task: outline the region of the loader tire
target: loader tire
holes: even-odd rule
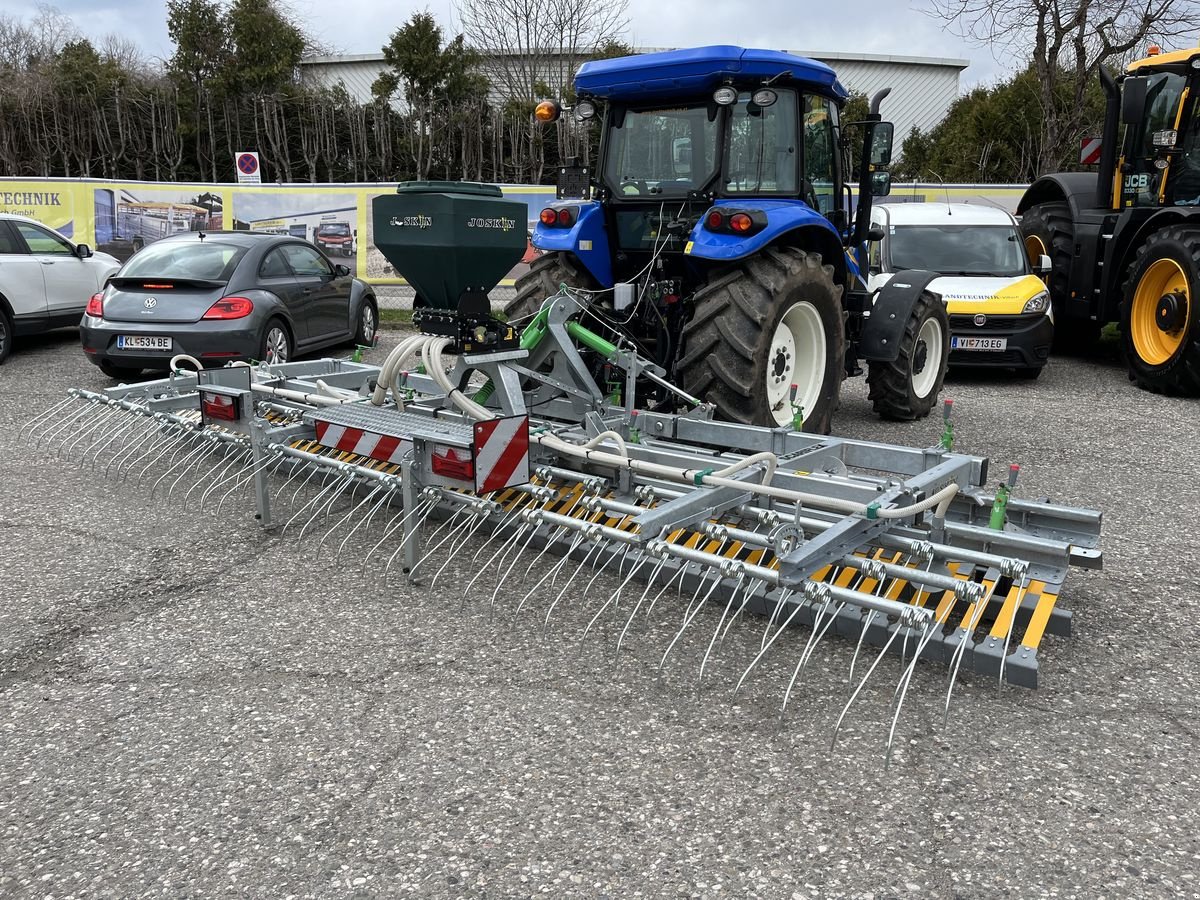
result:
[[[559,293],[560,285],[565,284],[569,287],[596,291],[599,286],[585,269],[567,253],[553,252],[541,255],[532,262],[528,271],[516,280],[516,297],[505,306],[504,311],[509,322],[522,325],[538,312],[547,298]]]
[[[1121,343],[1130,378],[1145,390],[1176,396],[1200,396],[1200,227],[1173,224],[1151,234],[1138,250],[1127,272],[1121,306]]]
[[[1020,228],[1031,265],[1036,265],[1039,256],[1044,253],[1051,258],[1051,273],[1044,277],[1050,295],[1055,317],[1053,348],[1060,353],[1084,355],[1094,350],[1099,340],[1101,324],[1086,318],[1067,316],[1066,303],[1070,295],[1070,272],[1074,249],[1074,225],[1069,206],[1066,202],[1048,202],[1032,206],[1021,216]]]
[[[769,247],[759,254],[719,272],[694,297],[694,316],[683,328],[683,351],[675,369],[681,386],[692,395],[714,404],[718,417],[728,421],[772,427],[792,425],[791,384],[798,384],[806,432],[828,433],[838,401],[845,357],[845,316],[841,303],[842,287],[835,283],[833,267],[824,263],[819,254],[788,247]]]
[[[898,358],[893,361],[869,361],[867,374],[868,395],[876,413],[886,420],[909,421],[925,417],[936,403],[947,371],[950,342],[949,319],[944,302],[927,292],[923,292],[914,306],[901,337]]]

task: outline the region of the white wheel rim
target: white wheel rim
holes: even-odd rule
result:
[[[273,327],[268,333],[266,344],[270,358],[270,362],[275,363],[288,362],[288,341],[286,333],[280,327]]]
[[[918,398],[926,398],[935,386],[939,372],[944,336],[941,322],[932,317],[925,320],[919,331],[914,349],[914,359],[910,361],[910,369],[913,391]],[[920,356],[920,348],[923,343],[925,347],[924,364],[920,371],[915,371],[915,362]]]
[[[815,306],[807,301],[799,301],[786,310],[775,330],[771,343],[766,366],[766,390],[769,409],[777,424],[788,425],[793,421],[791,385],[798,385],[798,399],[806,419],[811,416],[821,398],[826,361],[826,347],[821,317]]]

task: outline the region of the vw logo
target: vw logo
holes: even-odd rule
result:
[[[156,297],[147,297],[144,302],[145,309],[152,309],[156,307],[157,301]],[[977,317],[978,320],[981,317]],[[977,320],[977,324],[980,324]]]
[[[987,321],[986,315],[982,314],[976,314],[973,319],[974,324],[979,327],[981,327],[985,325]]]

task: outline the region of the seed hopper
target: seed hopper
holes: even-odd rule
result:
[[[22,439],[53,448],[59,458],[217,515],[255,514],[262,526],[339,556],[357,551],[364,566],[435,585],[454,561],[470,562],[464,602],[551,627],[562,604],[587,605],[587,633],[608,632],[614,652],[646,654],[660,668],[687,665],[702,684],[717,654],[741,654],[731,692],[740,691],[769,654],[785,655],[790,669],[780,715],[798,703],[797,685],[821,641],[833,634],[848,642],[849,691],[837,727],[878,673],[886,672],[892,699],[885,728],[889,753],[909,685],[922,662],[946,668],[945,710],[962,669],[1028,688],[1038,685],[1038,654],[1046,635],[1068,635],[1071,619],[1058,600],[1071,567],[1099,568],[1100,513],[1017,496],[1014,468],[994,487],[986,458],[954,451],[949,401],[940,442],[917,448],[717,421],[702,398],[689,397],[591,311],[592,296],[565,287],[524,324],[492,318],[486,294],[525,249],[524,206],[481,186],[418,185],[378,200],[373,213],[376,244],[418,292],[417,332],[404,337],[380,367],[337,358],[173,372],[165,379],[95,391],[78,390],[23,428]],[[637,643],[639,619],[667,606],[679,624],[662,647]],[[506,590],[519,573],[521,591]]]

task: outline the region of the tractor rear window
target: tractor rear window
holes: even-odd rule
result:
[[[888,251],[892,271],[911,269],[924,269],[947,275],[960,275],[1014,277],[1028,273],[1022,242],[1015,228],[1003,226],[932,226],[896,226],[888,237]]]
[[[606,158],[605,180],[618,197],[643,198],[681,196],[704,185],[714,173],[718,127],[717,120],[710,120],[706,104],[664,109],[626,111],[621,126],[611,130]]]
[[[778,90],[776,101],[765,108],[753,104],[750,93],[741,93],[732,110],[725,189],[728,194],[796,194],[799,152],[797,147],[796,96],[792,91]]]

